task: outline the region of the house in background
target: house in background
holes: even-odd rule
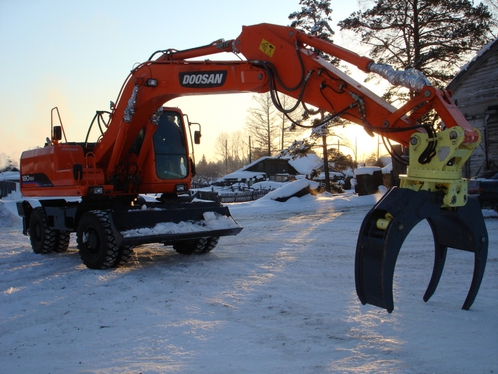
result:
[[[472,127],[478,128],[482,136],[481,144],[472,154],[463,171],[465,177],[482,176],[485,172],[498,170],[498,38],[495,41],[487,45],[466,65],[460,71],[450,83],[447,88],[452,91],[454,100]]]
[[[309,154],[304,157],[293,158],[285,156],[281,157],[270,157],[272,156],[263,157],[238,170],[226,175],[222,178],[218,180],[215,184],[231,185],[238,182],[243,182],[249,184],[248,181],[257,182],[267,180],[282,182],[293,179],[298,175],[304,175],[309,174],[315,169],[319,168],[323,165],[323,161],[315,154]]]

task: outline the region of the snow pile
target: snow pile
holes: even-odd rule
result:
[[[202,221],[183,221],[178,223],[166,222],[159,223],[152,228],[142,228],[123,231],[121,234],[124,238],[159,235],[166,234],[177,234],[193,232],[200,232],[225,229],[238,228],[239,226],[234,222],[232,218],[213,212],[206,212],[203,214],[204,220]]]
[[[20,179],[20,173],[17,171],[6,171],[0,173],[0,181],[5,181],[3,180],[10,181],[14,181],[18,182]]]
[[[285,201],[294,196],[299,195],[306,189],[308,194],[310,189],[318,189],[319,183],[304,179],[300,179],[286,184],[276,190],[269,193],[261,199],[269,199],[277,201]]]

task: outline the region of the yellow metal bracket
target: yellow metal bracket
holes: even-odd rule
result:
[[[400,175],[400,187],[418,191],[422,190],[429,191],[444,191],[443,207],[451,208],[464,206],[468,200],[467,179],[462,178],[462,168],[464,164],[468,159],[475,148],[479,145],[481,138],[480,132],[476,129],[479,135],[479,140],[474,143],[464,143],[464,130],[459,127],[452,127],[436,133],[434,138],[430,138],[427,133],[414,133],[410,139],[409,152],[409,164],[406,175]],[[423,163],[420,162],[421,155],[429,146],[431,142],[435,142],[434,152],[429,162]]]

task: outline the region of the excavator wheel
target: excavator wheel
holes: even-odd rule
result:
[[[65,231],[61,231],[54,229],[48,227],[46,214],[43,207],[35,207],[31,213],[29,220],[29,227],[28,231],[33,251],[38,254],[47,254],[53,252],[63,252],[67,250],[69,243],[70,233]]]
[[[68,251],[67,250],[69,245],[70,239],[70,232],[68,231],[61,231],[57,230],[56,236],[57,234],[56,247],[54,248],[54,252],[60,253]]]
[[[193,240],[181,241],[173,244],[173,247],[177,253],[186,255],[199,254],[204,254],[209,252],[216,247],[220,237],[206,237],[202,238]]]
[[[206,245],[208,238],[200,238],[200,239],[181,241],[173,244],[173,247],[177,253],[185,255],[189,255],[202,253],[202,252]]]
[[[218,237],[209,237],[205,247],[202,253],[207,253],[214,249],[218,243],[220,238]]]
[[[80,256],[83,262],[88,268],[95,269],[107,269],[112,267],[116,264],[116,260],[118,256],[119,250],[112,228],[110,214],[105,211],[94,210],[86,213],[82,216],[78,224],[77,231],[77,240]]]
[[[128,262],[133,255],[134,251],[132,246],[120,246],[119,249],[115,264],[115,267],[119,267],[122,266]]]

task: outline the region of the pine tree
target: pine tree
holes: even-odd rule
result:
[[[377,0],[371,9],[355,12],[339,23],[341,30],[351,30],[359,35],[363,44],[370,46],[369,56],[378,62],[388,64],[397,69],[414,68],[423,72],[435,87],[445,87],[472,53],[480,49],[491,37],[490,25],[491,15],[486,5],[479,3],[476,7],[472,1],[465,0]],[[385,93],[385,98],[390,99],[403,96],[397,88],[392,87]]]
[[[299,4],[302,6],[300,11],[291,13],[288,18],[292,20],[291,27],[295,27],[304,30],[309,34],[331,42],[333,42],[333,38],[334,32],[329,23],[332,22],[332,10],[330,7],[330,0],[300,0]],[[324,58],[330,61],[330,56],[322,54],[318,51],[315,51],[318,53]],[[338,61],[334,59],[334,63]]]
[[[332,22],[332,10],[330,7],[330,0],[300,0],[299,4],[302,5],[300,12],[294,12],[289,15],[289,19],[292,20],[291,27],[299,28],[307,32],[308,34],[313,35],[325,40],[332,41],[332,37],[334,33],[328,22]]]

